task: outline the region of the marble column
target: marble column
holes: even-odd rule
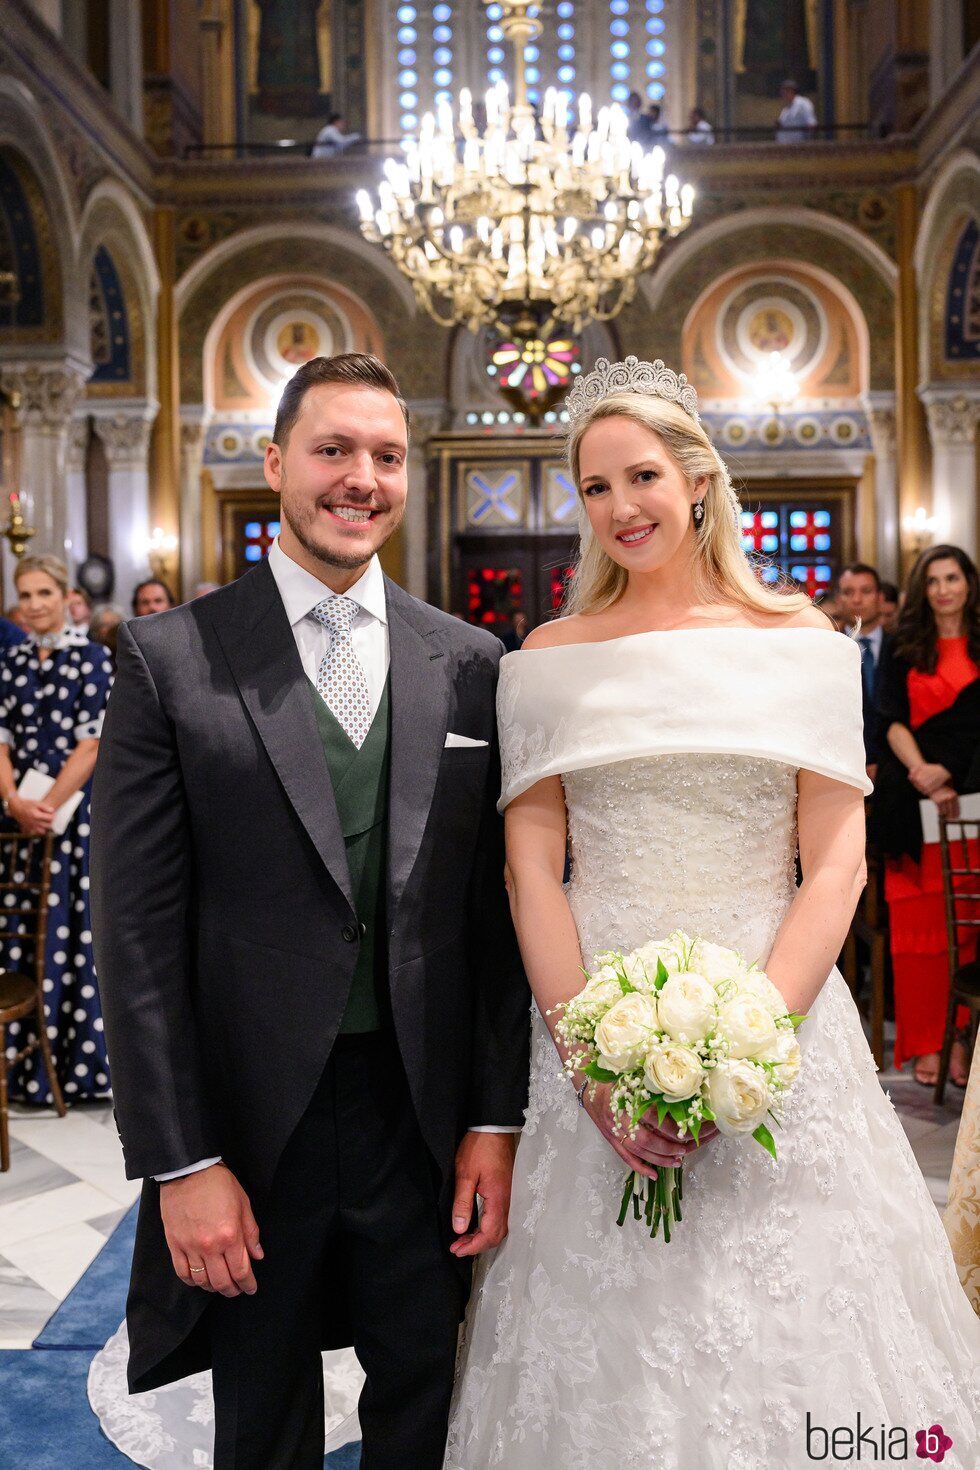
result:
[[[980,400],[972,387],[930,385],[920,390],[920,396],[925,404],[932,450],[932,512],[936,520],[935,541],[951,543],[962,547],[976,561],[978,554],[977,462],[976,445],[977,427],[980,422]]]
[[[66,543],[69,571],[72,576],[88,554],[88,519],[86,462],[90,434],[88,416],[73,419],[70,426],[66,466],[67,524]]]
[[[408,459],[408,481],[409,489],[402,529],[403,541],[403,576],[405,589],[411,594],[423,599],[427,598],[428,524],[428,442],[447,422],[448,406],[443,400],[418,400],[409,403],[411,423]]]
[[[122,407],[117,403],[93,408],[93,427],[104,448],[108,469],[109,555],[114,565],[116,578],[113,600],[121,606],[128,606],[137,582],[147,574],[147,549],[150,533],[149,486],[149,448],[151,428],[156,414],[156,404],[146,403]]]
[[[887,580],[899,582],[901,578],[900,555],[900,526],[896,450],[896,412],[894,394],[877,392],[866,395],[864,405],[868,420],[874,455],[876,530],[876,562],[880,575]]]
[[[180,412],[180,509],[179,524],[180,546],[180,576],[184,594],[188,596],[192,595],[196,586],[203,580],[201,471],[206,434],[210,415],[202,404],[182,408]]]
[[[15,404],[15,417],[21,436],[21,495],[26,520],[37,530],[29,548],[31,553],[51,553],[63,559],[67,557],[68,525],[66,482],[69,439],[75,407],[85,383],[85,375],[66,359],[53,363],[9,363],[0,365],[0,384]]]

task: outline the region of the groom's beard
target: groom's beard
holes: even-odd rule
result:
[[[353,547],[348,551],[339,546],[333,547],[325,545],[314,537],[319,504],[301,513],[288,502],[286,477],[284,473],[280,483],[280,511],[297,540],[307,553],[326,567],[337,570],[350,571],[366,566],[398,529],[404,514],[404,504],[395,511],[388,506],[372,505],[369,501],[363,507],[384,510],[384,520],[380,525],[376,522],[370,523],[382,533],[370,548]],[[347,495],[346,500],[353,503],[353,498]]]

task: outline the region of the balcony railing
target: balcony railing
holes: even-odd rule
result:
[[[714,144],[749,144],[772,143],[782,147],[823,142],[876,141],[887,135],[868,122],[779,129],[799,136],[777,139],[775,126],[730,128],[712,127]],[[240,142],[195,144],[185,147],[184,159],[225,161],[232,159],[268,158],[278,156],[310,158],[314,144],[312,140],[285,139],[275,142]],[[345,148],[322,156],[323,160],[332,164],[343,158],[361,158],[397,152],[401,145],[401,138],[361,139]],[[688,129],[676,129],[655,138],[649,145],[711,146],[692,139]]]

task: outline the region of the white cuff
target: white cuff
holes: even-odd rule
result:
[[[481,1133],[518,1134],[523,1131],[522,1126],[510,1126],[481,1125],[477,1126],[471,1126],[467,1131]]]
[[[166,1182],[196,1173],[221,1162],[221,1156],[202,1160],[178,1170],[168,1173],[153,1176],[156,1182]]]

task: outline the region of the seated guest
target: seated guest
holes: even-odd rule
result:
[[[87,633],[92,613],[92,601],[85,591],[77,587],[72,587],[69,591],[68,601],[67,605],[70,624],[78,631],[82,633]]]
[[[651,103],[646,112],[646,146],[651,146],[656,144],[665,145],[669,138],[669,127],[662,117],[662,107],[656,103]]]
[[[50,885],[44,972],[45,1010],[56,1072],[67,1100],[108,1095],[109,1076],[93,958],[88,886],[90,787],[112,675],[107,651],[67,625],[68,574],[64,564],[52,556],[24,556],[14,573],[20,604],[31,631],[26,643],[8,650],[0,659],[0,790],[7,828],[35,837],[51,831],[58,809],[81,790],[82,798],[63,833],[55,839]],[[33,1052],[8,1073],[9,1097],[46,1106],[52,1101],[40,1052]],[[30,770],[54,780],[43,799],[22,798],[17,790]],[[7,1028],[6,1044],[20,1050],[22,1030],[31,1022],[12,1022]],[[3,962],[10,960],[13,946],[3,945]],[[23,967],[33,963],[33,955],[18,958]],[[24,851],[24,867],[38,859]],[[10,916],[0,908],[0,926]]]
[[[361,138],[360,132],[343,133],[344,118],[340,112],[332,112],[326,125],[317,133],[311,155],[315,158],[336,156]]]
[[[914,1079],[931,1088],[936,1082],[949,996],[948,948],[939,844],[922,844],[920,801],[929,799],[943,815],[957,815],[959,794],[980,789],[980,584],[974,562],[958,547],[943,545],[929,547],[914,566],[893,647],[885,653],[880,685],[880,708],[886,739],[872,811],[872,834],[888,859],[885,878],[895,990],[896,1065],[915,1057]],[[953,1048],[949,1076],[956,1085],[965,1085],[968,1069],[967,1051],[961,1040]],[[962,934],[961,957],[966,963],[976,951],[976,930]]]
[[[881,595],[881,620],[885,633],[892,634],[896,631],[898,618],[901,608],[901,599],[898,587],[894,583],[882,581],[880,585]]]
[[[883,628],[881,613],[881,583],[876,569],[865,563],[853,563],[841,573],[838,583],[837,596],[849,634],[855,639],[861,651],[865,753],[869,779],[875,780],[884,734],[878,709],[878,692],[883,653],[891,643]]]
[[[168,610],[176,605],[175,599],[168,586],[159,579],[152,578],[139,583],[133,593],[132,606],[134,617],[141,617]]]
[[[108,650],[114,669],[116,665],[116,652],[118,629],[125,619],[125,614],[118,608],[108,605],[99,608],[93,615],[89,627],[89,637],[92,642],[100,644]]]

